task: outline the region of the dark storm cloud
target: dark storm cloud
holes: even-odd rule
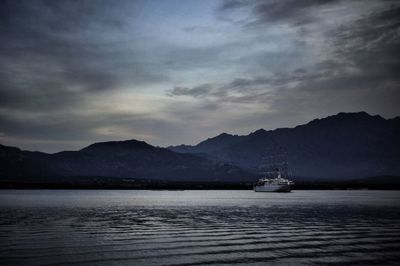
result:
[[[366,17],[360,18],[352,25],[347,25],[340,28],[333,32],[333,39],[336,50],[336,54],[349,60],[362,70],[366,72],[366,76],[374,76],[378,79],[399,79],[398,70],[400,66],[400,5],[391,5],[379,12],[375,12]]]
[[[295,24],[300,25],[314,22],[316,19],[313,15],[311,11],[312,7],[318,9],[325,5],[333,3],[338,2],[338,0],[306,0],[302,1],[292,0],[286,1],[273,1],[265,2],[261,3],[255,7],[255,13],[259,16],[260,21],[269,22],[287,20]]]
[[[64,1],[1,1],[0,30],[1,35],[0,48],[2,52],[0,56],[0,90],[2,106],[34,108],[49,108],[80,103],[86,95],[114,89],[121,85],[131,82],[142,84],[166,79],[166,77],[142,63],[140,57],[132,51],[128,41],[120,41],[121,37],[126,35],[127,20],[135,11],[128,1],[118,1],[117,5],[110,1],[79,1],[68,0]]]
[[[380,48],[379,46],[383,44],[398,43],[400,35],[398,30],[400,26],[400,2],[397,5],[393,4],[386,6],[380,10],[374,11],[369,14],[369,16],[360,17],[351,25],[343,25],[334,32],[334,37],[339,41],[336,45],[344,47],[348,52],[352,52],[360,50],[372,50],[376,48]]]
[[[358,19],[351,25],[346,25],[332,32],[335,53],[338,58],[346,62],[348,66],[355,69],[355,73],[348,73],[332,78],[330,84],[327,84],[323,87],[370,90],[372,95],[376,90],[380,90],[382,99],[389,95],[400,102],[400,77],[397,72],[400,67],[400,5],[389,4],[381,9],[373,12],[368,16],[362,17]],[[385,106],[385,101],[380,104]]]
[[[398,84],[400,77],[398,73],[400,58],[400,5],[395,1],[389,1],[377,3],[377,7],[366,14],[359,15],[346,24],[338,21],[329,27],[318,22],[323,18],[327,7],[333,8],[340,4],[343,9],[348,5],[348,14],[355,8],[351,3],[358,3],[362,5],[363,1],[292,1],[226,1],[221,7],[222,12],[228,12],[233,9],[241,8],[250,10],[253,16],[246,20],[242,20],[242,26],[253,25],[259,25],[261,31],[268,27],[270,22],[287,23],[299,25],[301,20],[306,20],[308,25],[296,28],[298,35],[297,39],[310,40],[318,37],[325,40],[333,52],[332,57],[308,67],[298,69],[292,73],[277,73],[271,78],[255,77],[251,79],[235,79],[223,88],[232,89],[244,88],[256,85],[269,85],[276,86],[291,82],[299,82],[301,87],[319,89],[350,89],[362,88],[367,89],[379,88],[382,84],[390,82]]]
[[[220,11],[225,12],[229,12],[236,9],[250,9],[254,15],[254,18],[246,25],[255,25],[265,23],[278,22],[286,22],[295,25],[301,25],[315,22],[317,18],[313,13],[323,6],[338,2],[340,0],[302,0],[304,1],[292,0],[281,1],[277,0],[261,0],[255,1],[241,0],[226,0],[220,7]]]
[[[299,44],[290,50],[259,53],[240,61],[245,65],[249,59],[259,73],[246,72],[223,83],[213,84],[213,89],[203,94],[203,102],[191,110],[197,117],[208,110],[207,106],[212,106],[213,113],[230,112],[229,105],[243,111],[243,115],[238,115],[225,122],[227,127],[238,128],[242,126],[249,128],[255,125],[282,126],[295,125],[302,121],[341,111],[357,111],[366,110],[370,112],[389,116],[398,115],[400,111],[400,77],[397,72],[400,67],[400,19],[399,4],[394,1],[377,2],[347,1],[226,1],[218,11],[228,16],[230,11],[235,20],[229,21],[244,33],[255,34],[259,40],[265,43],[262,36],[270,31],[288,29],[291,35],[289,41]],[[302,58],[295,55],[307,52],[309,44],[321,58],[310,55],[301,63]],[[285,62],[286,68],[277,68],[275,62]],[[242,11],[242,15],[238,15],[237,10]],[[361,8],[365,3],[365,10]]]
[[[209,84],[203,84],[192,88],[178,87],[174,87],[168,94],[168,95],[173,96],[188,96],[199,97],[207,95],[212,89],[212,86]]]
[[[91,0],[75,1],[77,0],[54,1],[44,0],[32,2],[33,1],[23,1],[1,0],[2,7],[1,12],[1,17],[2,25],[15,33],[15,29],[10,28],[10,26],[17,26],[20,30],[29,28],[38,33],[45,28],[49,30],[75,31],[91,27],[108,27],[123,26],[123,21],[121,15],[127,15],[123,8],[108,1],[99,0],[97,1]],[[25,23],[30,21],[30,25]]]

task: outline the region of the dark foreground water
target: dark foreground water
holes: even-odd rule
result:
[[[37,190],[2,190],[0,194],[0,265],[100,265],[302,265],[381,265],[385,264],[400,265],[400,191],[296,191],[284,194],[260,193],[249,191],[161,191]]]

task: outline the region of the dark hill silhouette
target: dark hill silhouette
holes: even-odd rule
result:
[[[232,135],[225,133],[223,133],[213,138],[210,138],[202,142],[195,146],[183,145],[179,146],[182,148],[187,152],[189,151],[192,153],[205,153],[205,154],[214,152],[222,149],[227,148],[238,143],[244,139],[244,136]],[[180,151],[179,147],[176,151]],[[173,150],[175,149],[173,148],[169,147]]]
[[[268,131],[261,129],[246,136],[235,136],[223,134],[202,142],[195,146],[182,146],[168,147],[175,152],[196,154],[215,161],[231,163],[249,171],[257,172],[262,157],[287,153],[289,165],[295,177],[300,178],[325,179],[350,179],[386,175],[400,175],[400,118],[386,119],[379,116],[372,116],[364,112],[358,113],[341,113],[321,119],[316,119],[306,124],[291,128],[284,128]]]
[[[88,177],[104,177],[129,178],[146,180],[201,181],[212,182],[216,181],[229,182],[235,182],[253,180],[252,175],[235,166],[210,161],[194,155],[177,153],[164,148],[158,148],[141,141],[129,140],[98,143],[93,144],[79,151],[66,151],[52,154],[24,151],[14,147],[0,146],[0,155],[2,162],[0,169],[0,177],[9,180],[39,180],[43,182],[56,181],[60,178],[83,176]]]
[[[128,140],[124,141],[114,141],[95,143],[84,148],[79,151],[87,153],[112,152],[131,152],[135,150],[152,150],[156,149],[152,146],[143,141],[133,140]]]
[[[310,179],[317,180],[338,179],[351,180],[368,177],[374,177],[374,182],[378,182],[380,176],[400,176],[400,118],[387,119],[363,113],[341,113],[321,119],[316,119],[306,124],[291,128],[284,128],[268,131],[261,129],[245,136],[223,134],[206,140],[195,146],[183,145],[166,148],[155,147],[139,140],[116,141],[96,143],[77,151],[65,151],[53,154],[38,152],[23,151],[17,148],[0,145],[0,181],[54,182],[67,181],[72,177],[94,177],[90,182],[99,178],[123,179],[210,182],[218,181],[225,182],[253,181],[259,177],[261,159],[265,156],[287,153],[290,169],[293,173],[294,179],[299,181]]]

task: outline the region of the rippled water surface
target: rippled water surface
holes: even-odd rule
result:
[[[256,193],[252,191],[172,191],[52,190],[2,190],[0,194],[0,265],[7,265],[91,265],[301,265],[381,265],[385,264],[400,265],[400,191],[294,191],[290,193]]]

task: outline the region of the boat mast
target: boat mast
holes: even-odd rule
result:
[[[289,178],[287,152],[283,152],[278,154],[276,153],[270,154],[262,157],[261,162],[259,169],[263,171],[260,172],[267,177],[266,178],[270,177],[275,178],[281,176],[279,177],[287,179]]]

